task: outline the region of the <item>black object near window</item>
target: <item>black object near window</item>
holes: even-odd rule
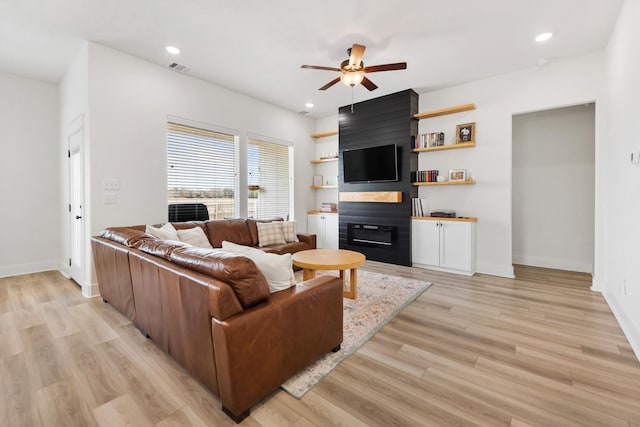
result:
[[[168,222],[204,221],[209,220],[209,213],[206,205],[201,203],[193,203],[189,204],[168,204]]]

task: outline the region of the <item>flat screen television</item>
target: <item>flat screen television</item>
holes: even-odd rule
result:
[[[378,146],[360,149],[343,150],[343,173],[345,183],[354,182],[369,182],[398,181],[397,160],[397,148],[395,144]]]

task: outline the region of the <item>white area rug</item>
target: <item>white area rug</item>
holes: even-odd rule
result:
[[[352,300],[347,298],[343,299],[344,314],[343,323],[343,340],[340,351],[327,354],[313,364],[284,383],[281,387],[290,394],[299,399],[325,376],[331,372],[340,362],[359,348],[387,323],[428,288],[431,284],[427,282],[359,270],[358,279],[357,300]],[[296,278],[300,279],[298,271]]]

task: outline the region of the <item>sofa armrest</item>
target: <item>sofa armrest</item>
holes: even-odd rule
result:
[[[298,232],[297,236],[300,242],[302,242],[307,243],[310,247],[310,249],[316,249],[316,241],[317,237],[315,234],[299,233]]]
[[[323,275],[280,292],[274,293],[268,301],[224,321],[212,318],[212,331],[221,403],[226,410],[236,415],[242,414],[293,375],[309,365],[342,342],[343,322],[342,280],[332,275]]]

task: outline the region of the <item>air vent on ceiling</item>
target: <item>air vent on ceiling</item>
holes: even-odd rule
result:
[[[169,65],[169,68],[182,73],[185,73],[189,71],[189,69],[188,67],[174,62]]]
[[[304,110],[300,111],[299,110],[298,114],[303,115],[309,114],[309,112]]]

